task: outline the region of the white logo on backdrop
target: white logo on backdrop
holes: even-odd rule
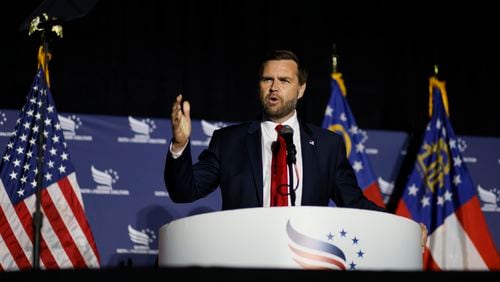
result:
[[[8,119],[7,120],[7,116],[4,112],[0,111],[0,127],[3,127],[6,123]],[[9,136],[15,135],[15,132],[9,131],[2,131],[4,130],[0,131],[0,136],[11,137]]]
[[[7,117],[5,113],[1,111],[0,112],[0,126],[5,124],[6,120],[7,122]]]
[[[154,192],[154,196],[159,197],[169,197],[169,195],[168,190],[167,192],[164,188],[163,190],[155,190]]]
[[[97,169],[92,165],[91,168],[91,172],[93,180],[97,183],[96,189],[84,188],[80,189],[83,194],[97,194],[120,195],[129,195],[129,190],[121,189],[114,189],[113,186],[118,180],[119,178],[118,172],[112,169],[107,169],[102,171]]]
[[[134,137],[118,137],[117,141],[121,143],[137,143],[160,144],[166,144],[168,140],[161,138],[151,138],[150,135],[156,129],[156,125],[154,121],[148,118],[139,120],[130,116],[128,118],[131,131],[134,133]]]
[[[478,185],[477,188],[480,201],[482,205],[481,207],[482,211],[486,211],[491,212],[497,211],[500,212],[500,190],[499,190],[495,188],[490,189],[486,189]]]
[[[217,122],[211,123],[204,120],[201,120],[201,124],[203,133],[205,134],[206,138],[205,140],[192,140],[191,143],[194,146],[208,146],[209,143],[214,131],[216,130],[227,126],[227,124],[222,122]]]
[[[467,143],[464,139],[460,138],[457,138],[456,145],[462,155],[464,163],[475,163],[477,162],[477,158],[473,156],[467,156],[464,154],[467,149]],[[453,142],[452,140],[451,142]],[[451,146],[451,143],[450,144]]]
[[[480,200],[481,204],[481,210],[491,212],[500,211],[500,190],[496,189],[497,188],[487,189],[478,184],[477,186],[478,196]],[[472,156],[466,156],[467,144],[465,140],[461,138],[457,138],[456,145],[461,153],[462,153],[463,159],[465,163],[477,163],[478,161],[476,157]]]
[[[122,254],[137,254],[158,255],[158,249],[151,249],[150,244],[154,242],[157,238],[156,234],[148,228],[139,230],[135,229],[130,225],[128,225],[128,232],[130,239],[134,244],[133,248],[131,249],[120,248],[116,249],[116,252]]]
[[[77,134],[77,130],[82,126],[82,122],[80,118],[79,117],[75,115],[71,115],[67,117],[63,116],[59,114],[58,117],[60,123],[59,125],[63,131],[64,137],[67,140],[88,141],[92,141],[93,137],[89,135],[81,135]],[[57,124],[56,127],[58,126]]]

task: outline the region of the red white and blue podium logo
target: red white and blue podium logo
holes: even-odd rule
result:
[[[362,240],[354,234],[343,228],[329,232],[326,234],[319,234],[317,238],[307,235],[293,227],[289,219],[286,226],[286,230],[289,240],[289,247],[292,252],[293,260],[303,268],[306,269],[345,270],[355,270],[362,264],[366,254],[362,247]],[[316,239],[321,237],[325,239]]]

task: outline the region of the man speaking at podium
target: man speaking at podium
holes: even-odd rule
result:
[[[218,187],[222,190],[222,210],[242,208],[282,206],[328,206],[330,198],[339,207],[359,208],[381,211],[386,211],[366,198],[358,185],[355,174],[346,156],[345,144],[342,137],[332,132],[301,120],[297,116],[296,105],[306,89],[307,71],[293,52],[285,50],[277,50],[269,54],[262,62],[259,73],[259,95],[263,110],[261,119],[219,129],[214,132],[208,148],[201,153],[197,161],[193,166],[189,140],[191,133],[190,105],[188,101],[183,101],[181,95],[177,96],[173,104],[171,116],[173,138],[167,155],[164,173],[164,177],[168,192],[172,200],[179,203],[192,202],[208,195]]]

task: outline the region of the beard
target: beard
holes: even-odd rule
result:
[[[297,99],[287,100],[289,101],[284,101],[282,105],[280,106],[275,106],[271,105],[266,102],[266,99],[263,99],[262,102],[263,110],[267,117],[271,119],[272,120],[277,120],[287,116],[295,110],[297,103]]]

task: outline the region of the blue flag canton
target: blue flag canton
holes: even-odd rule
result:
[[[360,129],[357,125],[350,108],[336,80],[332,78],[331,83],[332,94],[326,109],[322,127],[330,130],[342,136],[345,142],[347,154],[350,162],[355,172],[359,184],[363,189],[369,186],[376,178],[372,169],[365,151],[365,143],[368,138],[366,132]]]
[[[43,71],[39,69],[18,119],[12,136],[8,143],[0,164],[0,176],[12,203],[16,204],[35,193],[37,184],[36,175],[42,173],[42,188],[45,188],[71,173],[74,169],[70,159],[58,116],[50,90],[47,86]],[[41,133],[45,142],[41,146],[43,154],[42,160],[43,166],[40,172],[37,163],[40,145],[39,140]]]
[[[433,114],[427,127],[423,142],[417,157],[414,168],[409,179],[403,198],[414,220],[425,223],[430,232],[443,223],[445,219],[459,207],[476,195],[470,175],[463,161],[451,123],[443,107],[441,94],[437,86],[433,91]]]

